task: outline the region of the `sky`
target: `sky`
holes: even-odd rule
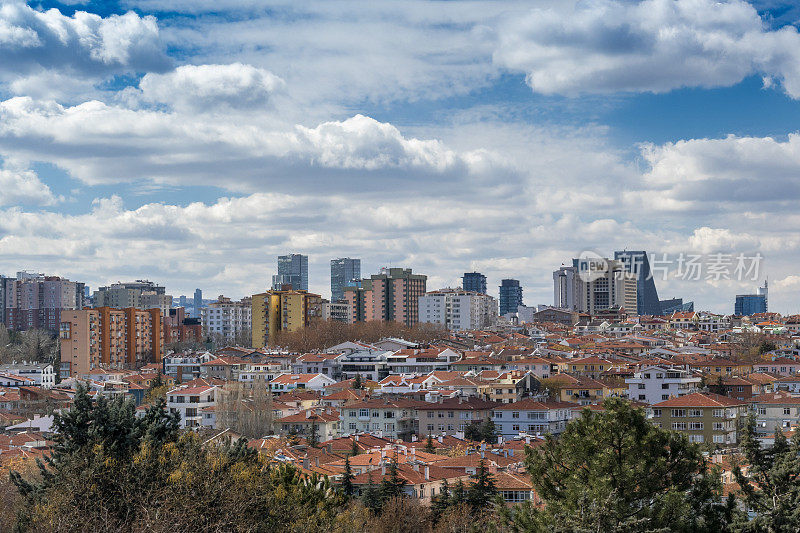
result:
[[[98,285],[143,278],[158,281],[176,296],[202,288],[205,297],[249,295],[267,289],[279,254],[309,254],[310,290],[329,297],[329,259],[358,256],[365,277],[385,266],[403,266],[428,275],[428,289],[459,285],[463,272],[481,271],[495,295],[501,278],[520,279],[526,305],[553,304],[552,271],[583,253],[611,256],[615,250],[646,250],[661,261],[656,283],[660,297],[694,300],[697,310],[732,313],[735,294],[751,293],[768,278],[770,311],[800,314],[800,45],[800,8],[792,1],[691,0],[483,1],[356,1],[154,0],[27,2],[0,0],[0,273],[33,270]]]

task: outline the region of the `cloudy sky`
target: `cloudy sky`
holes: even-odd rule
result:
[[[552,303],[552,270],[587,249],[606,255],[617,249],[643,249],[672,261],[666,280],[657,280],[660,296],[695,300],[697,308],[732,313],[735,293],[750,292],[768,276],[771,311],[800,313],[800,38],[795,1],[632,0],[296,2],[245,0],[153,0],[34,2],[0,0],[0,274],[28,268],[97,284],[145,277],[164,283],[175,296],[202,288],[207,298],[222,293],[235,297],[263,290],[276,269],[276,255],[295,251],[310,255],[310,289],[329,296],[329,259],[360,256],[365,276],[384,266],[404,266],[429,275],[429,288],[457,285],[463,271],[480,270],[495,288],[504,276],[522,280],[526,304]],[[755,279],[735,279],[736,257],[764,256]],[[687,279],[675,259],[699,255],[705,269],[699,280]],[[710,264],[726,264],[731,276],[714,274]]]

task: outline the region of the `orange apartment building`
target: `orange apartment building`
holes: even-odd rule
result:
[[[60,328],[62,370],[68,367],[70,376],[78,376],[95,368],[122,369],[136,369],[153,362],[160,363],[163,357],[164,343],[164,327],[159,308],[144,310],[133,308],[118,309],[107,307],[63,312]]]
[[[395,321],[411,327],[419,321],[419,297],[426,294],[426,287],[427,275],[413,274],[411,269],[395,268],[383,268],[380,273],[362,281],[360,287],[344,287],[344,296],[352,313],[348,321],[352,323],[360,321]]]

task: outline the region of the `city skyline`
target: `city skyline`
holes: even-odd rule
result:
[[[14,35],[0,44],[4,60],[0,83],[0,271],[8,275],[23,267],[86,281],[92,288],[123,279],[155,279],[188,296],[200,283],[208,293],[241,296],[266,289],[273,271],[267,259],[295,249],[311,257],[309,290],[327,295],[327,260],[342,256],[362,258],[364,273],[392,263],[427,273],[432,287],[456,286],[463,271],[482,271],[491,288],[507,277],[521,280],[528,303],[549,302],[552,269],[585,250],[645,250],[671,254],[763,254],[762,279],[770,279],[772,309],[788,314],[800,312],[800,234],[794,209],[798,195],[800,94],[798,9],[794,2],[667,0],[583,2],[415,2],[412,9],[392,2],[356,8],[348,4],[141,1],[73,2],[4,2],[0,23]],[[753,280],[670,280],[657,283],[660,298],[682,297],[714,312],[728,312],[733,295],[749,291]]]

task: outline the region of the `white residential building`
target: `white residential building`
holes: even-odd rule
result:
[[[516,402],[495,407],[492,418],[499,434],[506,438],[518,437],[521,433],[531,435],[548,433],[557,435],[564,431],[567,425],[572,418],[575,411],[579,406],[575,403],[555,401],[538,401],[530,398],[526,398]]]
[[[215,406],[216,394],[218,387],[214,386],[203,385],[194,387],[180,386],[167,392],[167,409],[172,413],[180,413],[180,428],[197,429],[204,427],[214,427],[214,421],[211,417],[204,418],[204,409]]]
[[[35,385],[48,389],[55,386],[55,372],[53,366],[48,363],[42,363],[24,362],[5,364],[0,365],[0,373],[11,374],[32,380]]]
[[[248,334],[251,330],[252,305],[249,297],[244,298],[240,301],[235,301],[220,295],[217,301],[209,304],[206,308],[201,309],[201,319],[203,335],[219,334],[232,341],[239,335]]]
[[[430,348],[408,349],[402,349],[388,355],[386,359],[390,374],[427,374],[434,371],[443,370],[449,370],[452,363],[460,360],[462,355],[448,347],[441,347],[435,346]]]
[[[417,406],[424,405],[424,402],[404,399],[391,400],[385,397],[384,399],[367,399],[349,403],[341,409],[342,435],[348,435],[358,433],[371,433],[388,439],[410,439],[412,435],[417,434],[418,416],[416,410]]]
[[[634,376],[625,380],[628,387],[628,395],[629,399],[653,404],[667,400],[671,398],[683,396],[696,392],[700,388],[701,377],[689,370],[688,366],[668,366],[654,365],[644,367],[634,373]]]
[[[318,391],[322,391],[329,386],[337,382],[330,377],[322,374],[287,374],[279,375],[269,383],[270,389],[276,393],[280,393],[290,391],[297,389]]]
[[[444,326],[449,330],[456,331],[482,329],[494,325],[497,319],[497,303],[494,297],[474,292],[448,288],[430,292],[419,298],[419,312],[420,322],[438,324]]]

